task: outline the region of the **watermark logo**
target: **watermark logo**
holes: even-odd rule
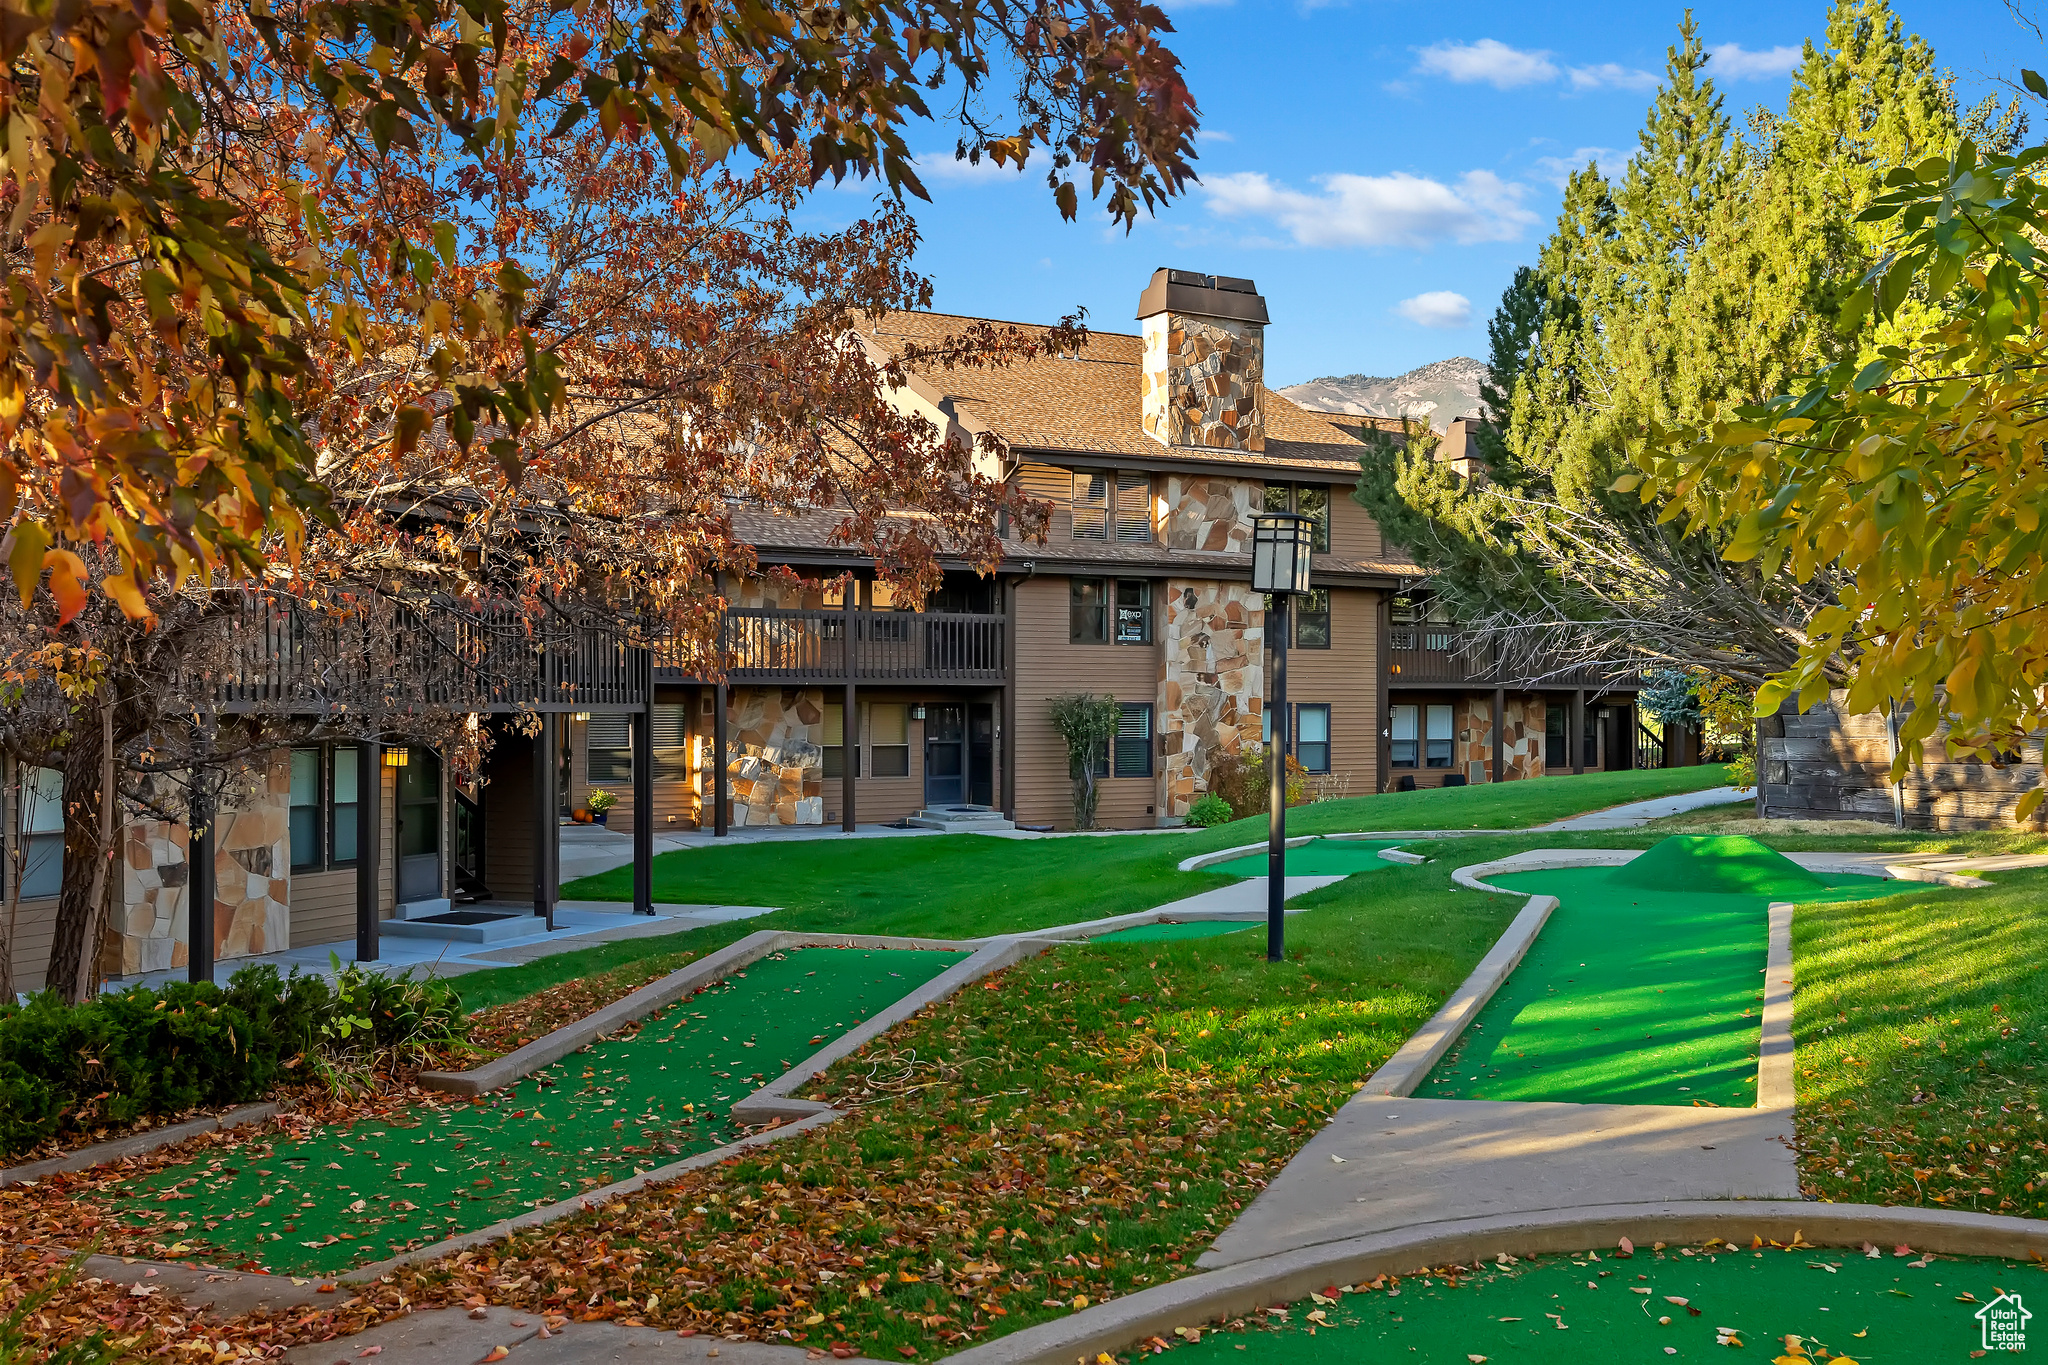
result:
[[[2026,1347],[2026,1325],[2033,1315],[2024,1306],[2018,1293],[2002,1292],[1999,1296],[1979,1309],[1975,1315],[1982,1326],[1982,1346],[1985,1351],[2024,1351]]]

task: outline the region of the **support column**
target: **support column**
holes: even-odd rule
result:
[[[844,685],[842,708],[842,831],[849,834],[857,832],[856,791],[859,761],[859,726],[856,685],[850,676]]]
[[[634,807],[633,816],[633,862],[634,910],[636,914],[653,915],[652,869],[654,826],[654,800],[652,722],[653,695],[650,682],[645,707],[631,716],[630,737]]]
[[[357,858],[356,887],[356,961],[363,962],[375,961],[381,956],[379,877],[381,858],[381,744],[373,738],[356,745],[357,780],[356,823]]]
[[[557,718],[552,712],[540,715],[540,728],[533,740],[533,893],[534,915],[546,918],[548,930],[553,931],[553,912],[558,892],[555,874],[559,833],[556,736]]]
[[[1005,683],[999,696],[997,710],[997,760],[999,764],[999,803],[1005,818],[1014,822],[1017,817],[1016,774],[1018,631],[1020,590],[1025,578],[1011,581],[1005,588],[1005,616],[1003,638]]]
[[[216,878],[214,823],[214,803],[206,789],[213,779],[205,769],[195,769],[187,817],[188,839],[188,981],[212,983],[214,972]],[[86,951],[97,954],[97,945],[89,944]]]
[[[1494,691],[1492,706],[1492,759],[1491,782],[1507,781],[1505,731],[1505,688],[1497,687]]]
[[[728,730],[728,684],[719,681],[714,690],[715,709],[713,730],[714,814],[713,832],[715,837],[725,837],[728,833],[729,811],[729,780],[727,756]]]
[[[1584,774],[1585,690],[1581,688],[1574,691],[1569,723],[1568,742],[1574,775]]]

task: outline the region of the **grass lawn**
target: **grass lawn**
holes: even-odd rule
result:
[[[1806,1194],[1829,1200],[1935,1206],[2048,1218],[2048,1129],[2043,1126],[2042,1097],[2048,1084],[2048,869],[1991,874],[1997,885],[1991,890],[1931,889],[1864,904],[1802,907],[1794,927],[1797,975],[1795,1019],[1801,1181]]]
[[[1314,913],[1289,920],[1289,962],[1269,967],[1261,934],[1062,947],[937,1005],[834,1070],[808,1093],[856,1110],[853,1117],[745,1160],[694,1174],[614,1209],[522,1236],[485,1258],[402,1273],[381,1295],[454,1302],[473,1294],[536,1311],[555,1307],[682,1328],[771,1337],[783,1329],[810,1345],[850,1342],[867,1356],[924,1357],[1176,1275],[1469,971],[1519,907],[1515,901],[1451,889],[1444,865],[1388,868],[1311,894]]]
[[[657,901],[708,904],[778,904],[778,912],[744,922],[596,946],[520,965],[464,975],[457,988],[472,1011],[505,1007],[560,985],[592,1008],[612,997],[593,990],[592,978],[604,976],[628,989],[758,929],[810,929],[957,938],[1016,931],[1142,910],[1227,883],[1225,874],[1177,872],[1176,864],[1191,855],[1258,841],[1266,834],[1264,816],[1186,833],[1027,840],[961,835],[885,840],[820,840],[745,844],[664,854],[655,860],[654,895]],[[1290,834],[1348,832],[1372,829],[1514,829],[1634,801],[1722,785],[1725,769],[1705,767],[1582,775],[1344,799],[1291,810]],[[630,867],[568,883],[564,898],[631,901]],[[581,1017],[543,1008],[541,1020]],[[523,1023],[505,1036],[533,1036]]]

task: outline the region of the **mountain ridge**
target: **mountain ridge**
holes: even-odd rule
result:
[[[1453,356],[1392,377],[1363,375],[1325,376],[1275,390],[1309,410],[1371,416],[1425,418],[1441,433],[1455,417],[1484,414],[1479,387],[1488,374],[1486,364],[1471,357]]]

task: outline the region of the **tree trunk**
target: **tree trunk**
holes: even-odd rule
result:
[[[104,684],[92,715],[81,717],[65,750],[63,772],[64,830],[63,877],[46,981],[71,1004],[91,999],[99,984],[99,963],[107,922],[108,866],[114,847],[118,804],[113,785],[113,696]]]

